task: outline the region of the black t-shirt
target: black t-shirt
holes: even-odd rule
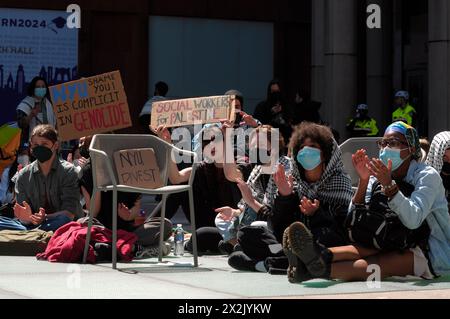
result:
[[[201,163],[197,169],[193,185],[194,201],[195,213],[199,226],[209,226],[214,227],[216,214],[214,212],[215,209],[227,206],[235,208],[242,197],[236,183],[228,181],[225,176],[222,168],[218,168],[213,164]],[[252,168],[250,164],[238,165],[238,167],[243,175],[244,180],[247,180]]]
[[[112,203],[113,195],[111,191],[106,192],[101,192],[101,207],[99,212],[96,218],[108,229],[112,229]],[[92,195],[93,185],[92,169],[90,159],[83,168],[81,173],[81,177],[79,181],[80,187],[83,186],[89,194],[90,196]],[[140,194],[130,193],[118,192],[118,204],[122,203],[131,209],[134,205],[136,201],[140,196]],[[123,220],[118,215],[118,228],[127,231],[133,231],[135,228],[132,221],[131,222]]]

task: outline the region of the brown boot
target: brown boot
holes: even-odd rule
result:
[[[288,257],[289,266],[287,270],[288,281],[291,283],[297,283],[307,281],[313,278],[306,268],[302,261],[294,254],[291,248],[289,243],[288,232],[289,228],[287,228],[283,235],[283,248],[284,254]]]
[[[331,251],[327,248],[315,241],[312,234],[304,224],[300,222],[295,222],[287,230],[287,238],[292,252],[302,261],[311,277],[318,278],[330,279],[332,256],[333,258]]]

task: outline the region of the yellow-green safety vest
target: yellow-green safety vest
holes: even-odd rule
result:
[[[360,135],[373,136],[377,136],[379,130],[377,126],[376,119],[375,121],[372,117],[371,119],[361,120],[356,120],[355,123],[353,131],[362,133],[366,131],[366,134],[362,134]]]
[[[393,122],[402,121],[412,126],[413,124],[413,117],[416,112],[416,110],[409,104],[407,104],[405,108],[406,109],[399,108],[393,112],[392,117]]]

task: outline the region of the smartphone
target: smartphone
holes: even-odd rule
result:
[[[235,122],[234,120],[235,126],[240,126],[241,121],[242,123],[243,116],[242,111],[236,111],[235,118]]]

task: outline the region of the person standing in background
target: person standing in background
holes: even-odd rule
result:
[[[141,111],[139,115],[139,121],[141,125],[149,134],[153,134],[149,128],[149,126],[151,123],[151,118],[152,106],[153,102],[157,102],[166,100],[166,96],[168,92],[169,88],[166,82],[159,81],[155,85],[154,96],[146,102]]]
[[[347,125],[347,129],[352,137],[372,137],[377,136],[379,131],[375,119],[369,117],[368,112],[369,110],[367,104],[361,104],[357,106],[356,111],[355,117],[351,119]]]
[[[415,108],[410,105],[409,100],[409,93],[406,91],[398,91],[395,95],[395,106],[397,109],[393,112],[392,117],[392,122],[401,121],[411,126],[416,127],[416,112]]]
[[[27,95],[20,103],[17,107],[17,121],[19,126],[22,130],[22,144],[28,142],[30,134],[36,126],[42,124],[48,124],[56,128],[56,118],[54,113],[47,82],[43,77],[34,77],[30,83],[27,90]]]
[[[273,79],[269,84],[267,90],[267,99],[261,102],[257,105],[253,115],[254,118],[259,120],[262,124],[266,124],[279,129],[284,138],[286,142],[290,139],[292,133],[292,129],[290,124],[289,113],[289,109],[285,103],[283,98],[280,84],[279,80]]]

